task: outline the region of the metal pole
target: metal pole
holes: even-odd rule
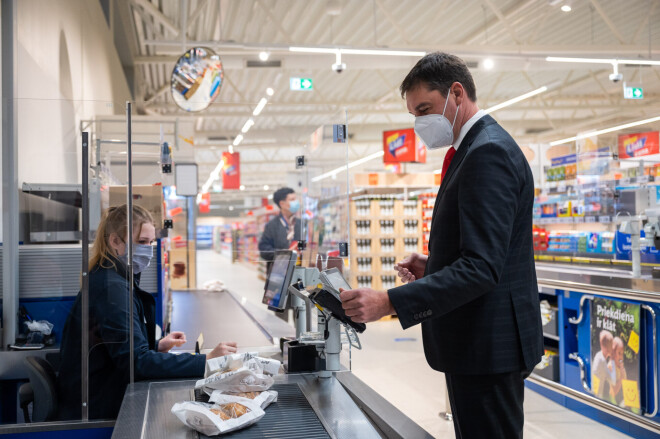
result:
[[[19,271],[19,249],[18,245],[19,225],[17,138],[17,121],[16,116],[17,104],[15,93],[17,88],[16,73],[16,13],[17,5],[16,0],[2,0],[1,7],[2,101],[2,175],[3,197],[2,203],[3,235],[2,251],[3,255],[3,292],[2,296],[3,314],[3,345],[5,349],[15,342],[18,327]]]
[[[134,297],[134,282],[132,258],[133,256],[133,218],[132,167],[131,110],[131,102],[127,100],[126,105],[127,150],[127,212],[128,236],[126,240],[127,248],[127,273],[129,277],[129,368],[130,384],[134,384],[134,327],[133,323],[134,317],[134,309],[133,305]]]
[[[89,139],[88,132],[83,132],[82,135],[82,275],[81,298],[81,366],[82,400],[82,421],[88,421],[88,399],[89,395],[88,378],[88,371],[89,329],[89,304],[88,300],[89,288],[89,279],[88,275],[89,265],[89,158]]]

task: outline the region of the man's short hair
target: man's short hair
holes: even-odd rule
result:
[[[477,101],[475,84],[471,74],[465,62],[459,57],[449,54],[441,52],[435,52],[426,55],[418,61],[405,78],[400,86],[401,97],[405,98],[405,94],[423,84],[431,90],[438,90],[445,98],[449,89],[454,82],[460,82],[465,90],[469,99],[473,102]]]
[[[273,201],[275,205],[279,208],[281,208],[280,206],[280,202],[286,200],[287,196],[291,194],[296,192],[292,189],[288,187],[283,187],[285,188],[281,188],[274,192],[273,197]]]

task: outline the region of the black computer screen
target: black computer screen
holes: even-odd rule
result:
[[[285,306],[288,295],[288,289],[295,266],[296,260],[296,252],[290,251],[277,251],[274,258],[273,263],[266,285],[263,299],[263,303],[272,308],[283,310]]]

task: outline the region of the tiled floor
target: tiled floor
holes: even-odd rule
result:
[[[352,370],[361,379],[436,438],[454,438],[453,425],[438,416],[445,409],[445,382],[443,374],[432,370],[426,363],[423,352],[420,326],[403,331],[397,319],[372,323],[360,337],[363,347],[362,351],[352,350]],[[526,388],[525,399],[525,439],[574,438],[590,438],[609,439],[630,437],[567,409]],[[223,281],[230,290],[259,305],[263,292],[263,281],[257,279],[256,269],[244,264],[231,264],[228,258],[215,253],[211,250],[199,251],[197,261],[199,286],[209,280],[218,279]]]

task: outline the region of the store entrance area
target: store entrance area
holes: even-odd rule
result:
[[[404,331],[397,319],[389,319],[370,324],[367,331],[360,335],[361,342],[369,349],[352,350],[351,370],[359,378],[435,438],[455,438],[453,423],[445,420],[441,413],[446,411],[446,386],[444,375],[431,369],[426,362],[423,351],[421,329],[418,325]],[[562,439],[575,437],[609,439],[627,438],[628,436],[568,409],[526,388],[525,395],[525,425],[524,438],[529,439]],[[211,249],[197,251],[197,278],[200,286],[219,280],[231,291],[244,298],[247,309],[263,309],[262,301],[264,284],[258,279],[256,267],[247,263],[232,263],[231,258]],[[175,292],[173,296],[174,313],[172,330],[182,330],[177,325],[187,325],[190,319],[185,317],[179,308],[185,308],[187,297],[193,292]],[[206,327],[225,327],[229,323],[205,318]],[[212,295],[221,295],[227,293],[205,293]]]

